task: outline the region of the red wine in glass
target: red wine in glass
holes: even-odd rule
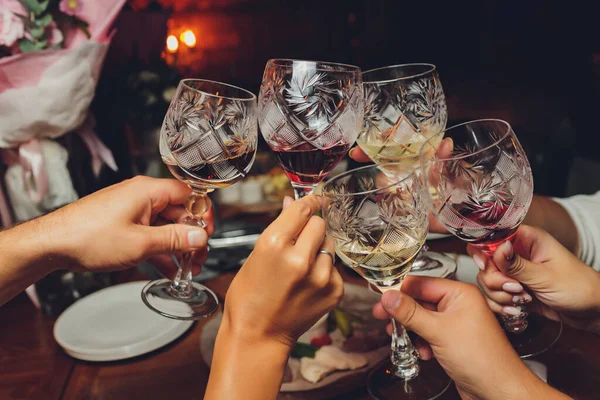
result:
[[[350,143],[339,143],[328,148],[324,149],[318,149],[307,142],[293,148],[277,147],[271,147],[278,161],[284,171],[295,187],[313,187],[325,179],[330,172],[338,164],[348,151],[350,147]]]
[[[482,250],[487,255],[492,256],[498,246],[507,240],[511,240],[527,211],[527,207],[515,207],[511,210],[512,220],[514,224],[498,226],[498,223],[502,220],[509,209],[510,199],[507,203],[499,201],[491,202],[486,202],[476,205],[472,203],[446,204],[440,211],[438,217],[451,232],[459,238],[466,241]]]

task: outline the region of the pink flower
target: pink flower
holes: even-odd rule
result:
[[[15,44],[17,40],[23,37],[24,33],[24,24],[22,20],[13,14],[8,8],[4,8],[4,4],[1,4],[0,11],[0,46],[5,46],[10,47]]]
[[[81,0],[62,0],[59,5],[59,9],[64,13],[73,16],[80,12],[82,7],[82,3]]]

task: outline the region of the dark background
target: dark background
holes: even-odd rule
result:
[[[150,1],[131,2],[116,21],[117,32],[107,58],[94,107],[99,123],[99,134],[115,153],[121,169],[119,174],[107,173],[100,186],[137,172],[131,165],[131,155],[149,125],[160,125],[165,105],[152,110],[155,120],[132,124],[128,108],[133,108],[130,75],[142,70],[160,71],[161,79],[174,82],[181,77],[199,77],[223,81],[243,87],[257,93],[265,63],[269,58],[283,57],[344,62],[359,65],[363,70],[393,64],[427,62],[437,64],[447,98],[450,119],[449,125],[471,119],[493,117],[505,119],[511,123],[528,153],[534,172],[536,193],[557,196],[597,190],[600,170],[597,166],[598,106],[600,33],[592,7],[579,2],[529,0],[477,1],[473,0],[445,1],[362,0],[332,1],[245,0],[175,1],[167,9]],[[196,32],[198,43],[195,49],[182,53],[169,69],[161,59],[167,34],[180,32],[185,27]]]

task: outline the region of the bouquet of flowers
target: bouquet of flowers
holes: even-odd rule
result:
[[[68,157],[67,151],[53,140],[70,132],[79,134],[91,152],[93,172],[99,174],[103,163],[116,170],[116,165],[111,153],[95,135],[93,118],[89,112],[103,60],[112,37],[110,27],[126,0],[0,0],[0,161],[8,166],[4,179],[8,197],[0,192],[0,216],[7,227],[12,221],[6,202],[7,197],[18,221],[30,219],[77,199],[66,164]]]

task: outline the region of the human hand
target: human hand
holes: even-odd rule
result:
[[[165,275],[170,275],[178,269],[168,254],[194,251],[193,260],[197,267],[194,272],[199,272],[199,266],[207,259],[207,237],[213,233],[213,216],[211,211],[202,216],[207,224],[206,229],[174,223],[184,218],[188,214],[183,205],[191,190],[187,185],[172,179],[157,179],[140,176],[106,188],[66,206],[40,219],[40,222],[47,226],[60,256],[65,258],[69,267],[74,270],[86,270],[99,272],[125,269],[136,265],[143,260],[148,259],[157,265]]]
[[[496,319],[490,311],[481,293],[475,286],[450,280],[426,277],[408,276],[404,281],[401,291],[388,291],[382,295],[382,301],[373,308],[373,315],[379,319],[393,318],[428,342],[437,360],[455,383],[462,398],[474,399],[537,398],[549,398],[540,395],[551,389],[543,384],[522,362],[508,341]]]
[[[486,296],[490,308],[498,314],[515,316],[520,314],[521,310],[513,304],[532,302],[529,308],[551,319],[560,320],[576,328],[600,332],[600,275],[590,267],[584,264],[548,233],[538,228],[522,225],[517,231],[512,243],[508,241],[499,246],[492,259],[472,246],[468,246],[468,251],[480,269],[477,279]]]
[[[265,230],[258,240],[253,251],[234,279],[226,295],[223,323],[227,330],[243,340],[264,340],[281,343],[291,349],[299,336],[311,327],[321,317],[336,306],[343,296],[343,282],[329,255],[319,253],[319,249],[325,249],[335,254],[334,241],[325,237],[325,224],[322,218],[314,215],[321,207],[320,197],[310,196],[294,202],[288,198],[285,202],[286,206],[279,217]]]

